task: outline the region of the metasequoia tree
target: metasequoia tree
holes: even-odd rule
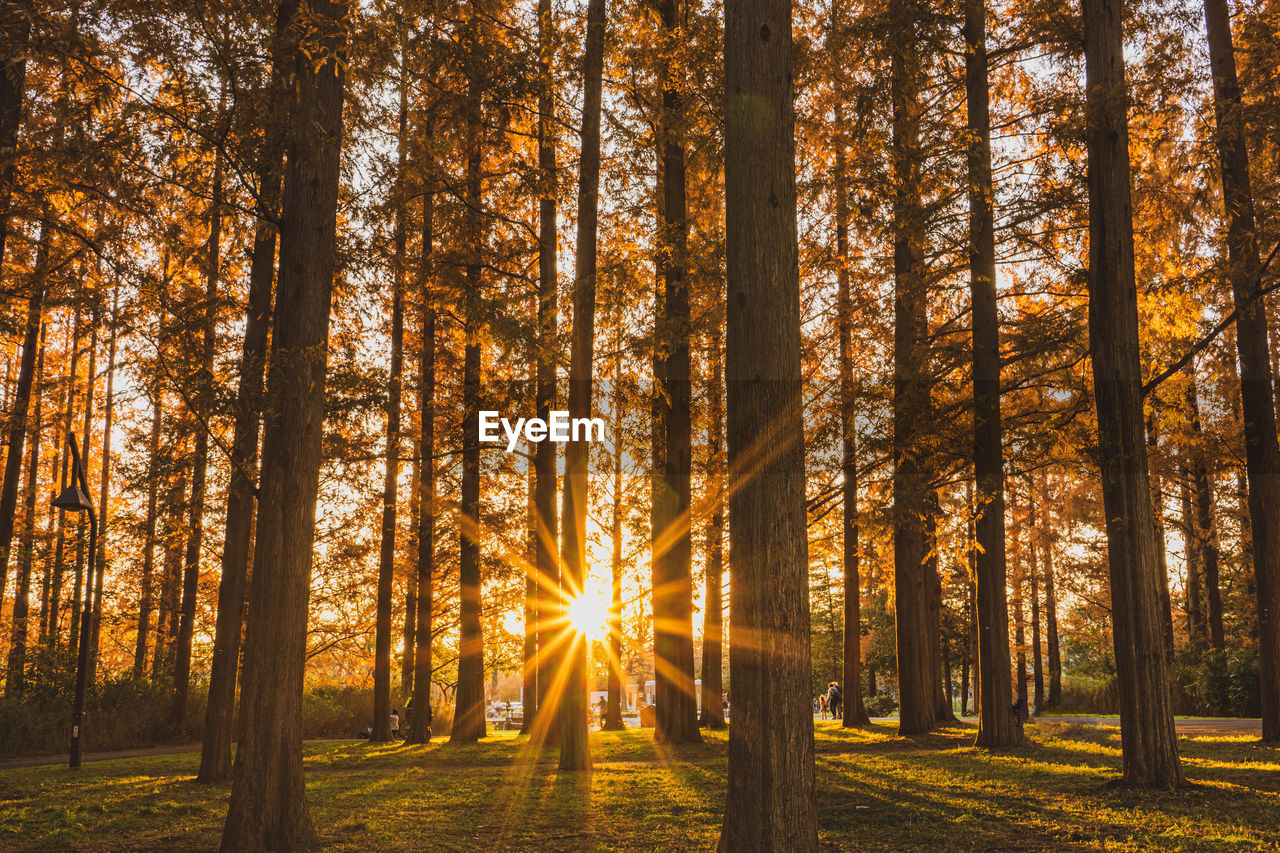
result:
[[[568,404],[570,418],[589,418],[592,411],[600,160],[600,138],[606,17],[605,0],[590,0],[587,11],[587,31],[583,60],[583,116],[580,138],[580,172]],[[585,593],[589,443],[584,439],[570,441],[566,447],[562,517],[563,523],[561,595],[565,598]],[[580,770],[589,768],[587,652],[586,636],[573,630],[564,648],[565,686],[560,710],[560,770]]]
[[[727,292],[726,377],[730,526],[731,619],[730,676],[733,693],[733,723],[729,732],[728,788],[720,851],[815,851],[818,847],[814,778],[813,718],[810,703],[810,628],[800,354],[801,349],[792,70],[791,5],[783,0],[728,0],[725,6],[725,152]]]
[[[1089,201],[1089,324],[1098,427],[1098,446],[1109,558],[1113,632],[1120,716],[1124,782],[1138,787],[1174,787],[1183,783],[1167,675],[1159,589],[1159,564],[1149,484],[1142,401],[1133,241],[1127,86],[1123,54],[1122,3],[1117,0],[1084,0],[1087,149]]]
[[[707,389],[710,413],[708,424],[708,478],[707,489],[710,496],[710,511],[706,533],[706,586],[702,659],[702,705],[699,723],[711,729],[724,728],[726,724],[722,697],[723,639],[723,586],[725,481],[724,476],[724,407],[723,339],[718,306],[709,338],[708,357],[711,362],[710,382]],[[721,303],[721,292],[718,287],[715,297],[717,303]],[[620,579],[614,583],[620,587]]]
[[[1236,342],[1240,365],[1240,391],[1242,400],[1250,524],[1252,538],[1259,633],[1259,673],[1264,741],[1280,741],[1280,456],[1268,345],[1269,328],[1263,289],[1263,275],[1250,175],[1246,131],[1227,0],[1204,0],[1214,93],[1218,155],[1227,228],[1227,271],[1236,310]]]
[[[969,272],[972,307],[972,355],[974,423],[974,461],[977,496],[975,532],[978,547],[973,549],[977,648],[977,696],[998,698],[978,703],[977,746],[998,747],[1016,744],[1021,736],[1006,699],[1011,694],[1005,548],[1004,486],[1000,392],[1000,365],[992,175],[985,0],[966,0],[964,20],[967,124],[970,136],[967,157],[969,184]]]
[[[280,12],[281,37],[291,41],[291,62],[287,63],[292,95],[288,163],[283,188],[277,297],[266,408],[270,413],[264,434],[257,531],[244,652],[243,732],[236,755],[231,798],[221,844],[222,851],[280,850],[314,846],[315,838],[306,801],[302,757],[301,704],[323,423],[331,292],[335,265],[336,221],[345,80],[346,5],[319,0],[307,4],[309,28],[304,36],[295,8],[286,0]]]

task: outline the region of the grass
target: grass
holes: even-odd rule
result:
[[[1179,739],[1190,787],[1179,792],[1137,793],[1110,786],[1120,767],[1118,730],[1044,721],[1028,726],[1031,745],[994,755],[970,747],[974,727],[961,724],[922,738],[898,738],[891,723],[844,731],[831,721],[817,723],[817,787],[821,840],[827,850],[1040,851],[1068,849],[1118,851],[1280,851],[1280,751],[1246,737],[1194,736]],[[675,749],[654,745],[649,730],[591,734],[594,768],[590,774],[558,774],[553,751],[535,755],[522,738],[499,732],[475,746],[453,747],[439,742],[423,747],[345,742],[308,744],[306,765],[309,807],[325,850],[679,850],[715,848],[723,806],[726,766],[724,733],[710,734],[702,746]],[[0,771],[0,850],[69,849],[91,851],[216,849],[230,787],[200,785],[192,779],[200,756],[190,753],[88,763],[76,774],[59,765]]]

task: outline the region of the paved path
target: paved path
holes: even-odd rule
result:
[[[1177,731],[1184,734],[1206,734],[1261,735],[1261,719],[1236,718],[1176,717],[1175,724]],[[1041,718],[1044,722],[1059,722],[1069,724],[1100,726],[1119,726],[1119,719],[1115,717],[1075,716],[1059,716],[1055,715]]]
[[[179,745],[165,745],[107,752],[87,753],[82,755],[82,762],[114,760],[140,757],[198,752],[201,748],[199,742]],[[66,764],[69,760],[66,754],[25,757],[0,760],[0,770],[38,766]],[[304,741],[304,743],[327,743],[360,742],[360,739],[317,739]]]

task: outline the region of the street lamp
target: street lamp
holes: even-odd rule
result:
[[[85,598],[80,628],[69,766],[75,769],[81,767],[81,739],[87,688],[90,632],[93,614],[92,586]],[[53,507],[69,512],[88,512],[90,525],[90,536],[87,566],[87,577],[91,579],[94,575],[96,554],[97,518],[91,499],[87,495],[88,487],[78,446],[74,433],[68,433],[69,446],[73,460],[73,481],[51,503]]]

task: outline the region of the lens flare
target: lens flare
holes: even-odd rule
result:
[[[591,639],[602,639],[608,636],[611,595],[610,590],[589,581],[583,594],[574,599],[568,604],[567,613],[569,622],[573,629]]]

